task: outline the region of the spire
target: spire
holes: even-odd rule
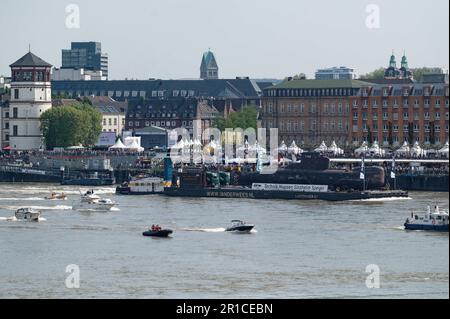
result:
[[[389,68],[390,67],[396,68],[396,61],[394,53],[394,51],[393,49],[389,64]]]
[[[406,55],[405,50],[404,52],[401,63],[401,68],[408,69],[408,64]]]

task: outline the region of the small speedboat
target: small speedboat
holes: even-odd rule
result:
[[[436,204],[434,212],[431,212],[429,205],[427,211],[423,217],[419,216],[413,212],[410,218],[408,217],[404,224],[405,230],[421,230],[434,231],[449,232],[449,212],[441,211]]]
[[[16,219],[21,220],[32,221],[36,222],[39,221],[39,218],[41,214],[41,212],[33,209],[31,208],[19,208],[15,213],[15,215]]]
[[[234,220],[231,222],[231,226],[226,229],[227,232],[250,232],[255,226],[252,224],[248,224],[240,220]]]
[[[143,236],[154,237],[168,237],[171,233],[172,235],[173,231],[169,229],[153,230],[149,229],[148,231],[143,232]]]

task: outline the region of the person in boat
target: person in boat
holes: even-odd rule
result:
[[[155,226],[154,223],[151,227],[151,231],[155,231]]]

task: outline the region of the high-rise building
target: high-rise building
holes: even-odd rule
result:
[[[209,50],[203,54],[202,60],[200,68],[200,78],[203,79],[218,79],[219,77],[219,70],[214,54]]]
[[[101,52],[101,43],[97,42],[71,42],[71,49],[62,49],[62,67],[60,68],[67,69],[81,69],[81,68],[92,71],[100,71],[103,73],[101,75],[108,78],[108,55]]]
[[[7,134],[11,148],[14,150],[38,150],[44,148],[44,144],[43,135],[40,126],[40,116],[46,111],[52,107],[51,96],[51,65],[29,51],[28,53],[14,63],[10,65],[12,74],[11,83],[11,96],[9,104],[9,118],[7,126],[8,130]]]
[[[342,66],[340,67],[335,67],[323,69],[319,69],[315,74],[315,79],[318,80],[350,80],[354,78],[353,69]]]

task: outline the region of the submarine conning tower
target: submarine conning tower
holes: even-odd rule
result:
[[[286,169],[307,170],[323,171],[330,168],[330,159],[317,152],[304,152],[301,156],[300,163],[293,163],[287,166]]]

